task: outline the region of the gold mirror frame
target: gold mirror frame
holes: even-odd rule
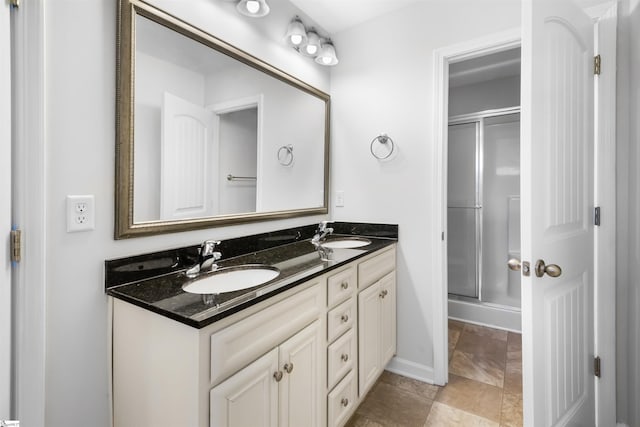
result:
[[[139,0],[120,0],[119,7],[117,53],[116,128],[115,221],[115,239],[121,239],[208,228],[226,225],[324,214],[328,213],[329,186],[330,96],[285,72],[195,27],[180,19]],[[172,220],[158,220],[135,223],[133,209],[134,203],[134,114],[135,74],[135,15],[140,15],[209,47],[289,85],[318,98],[325,103],[324,150],[324,193],[323,206],[311,208],[223,215],[190,219]]]

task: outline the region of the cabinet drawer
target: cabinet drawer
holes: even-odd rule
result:
[[[328,307],[331,307],[340,302],[343,301],[353,294],[353,291],[356,286],[355,269],[351,267],[327,278]]]
[[[329,389],[333,388],[336,383],[349,372],[354,365],[354,361],[356,360],[357,344],[353,328],[328,347],[328,387]]]
[[[354,371],[353,370],[328,394],[328,426],[343,426],[353,411],[352,411],[356,402],[357,390]]]
[[[328,342],[332,342],[336,338],[341,335],[352,327],[356,318],[356,303],[354,298],[351,298],[333,309],[327,314],[327,336]]]
[[[320,311],[324,305],[324,299],[319,285],[315,285],[244,319],[212,335],[210,340],[211,358],[211,384],[216,384],[250,363],[276,346],[319,317]]]
[[[388,273],[395,269],[395,250],[388,250],[383,253],[363,262],[358,265],[358,288],[363,289],[374,283]]]

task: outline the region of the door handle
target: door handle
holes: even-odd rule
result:
[[[529,276],[530,274],[530,263],[527,261],[522,262],[518,259],[516,258],[512,258],[510,259],[509,259],[507,264],[508,264],[509,269],[513,271],[518,271],[522,270],[522,275],[525,276]]]
[[[545,273],[551,277],[558,277],[562,274],[562,270],[560,266],[553,264],[545,265],[544,260],[540,259],[536,262],[535,269],[535,273],[538,278],[543,277]]]

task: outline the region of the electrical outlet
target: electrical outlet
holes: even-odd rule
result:
[[[66,197],[67,213],[67,232],[73,232],[91,230],[95,228],[95,210],[94,195],[70,195]]]

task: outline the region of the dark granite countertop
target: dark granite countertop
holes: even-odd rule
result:
[[[149,278],[122,284],[107,283],[107,294],[196,328],[201,328],[232,314],[350,262],[391,245],[397,241],[397,225],[394,232],[388,237],[380,237],[366,236],[372,243],[359,248],[349,249],[333,249],[321,254],[308,239],[298,240],[305,235],[296,233],[296,241],[290,243],[284,238],[280,245],[227,258],[217,261],[219,268],[250,264],[268,265],[280,269],[280,275],[271,281],[252,288],[237,291],[204,296],[183,291],[181,287],[190,281],[186,276],[182,267],[175,261],[174,266],[178,265],[179,270]],[[145,265],[155,267],[164,262],[170,264],[181,257],[172,252],[162,252],[158,257],[146,261]],[[347,236],[333,234],[329,240]],[[126,270],[123,264],[114,269]],[[114,261],[106,261],[108,271],[110,263],[114,265]],[[278,242],[277,237],[271,240]]]

